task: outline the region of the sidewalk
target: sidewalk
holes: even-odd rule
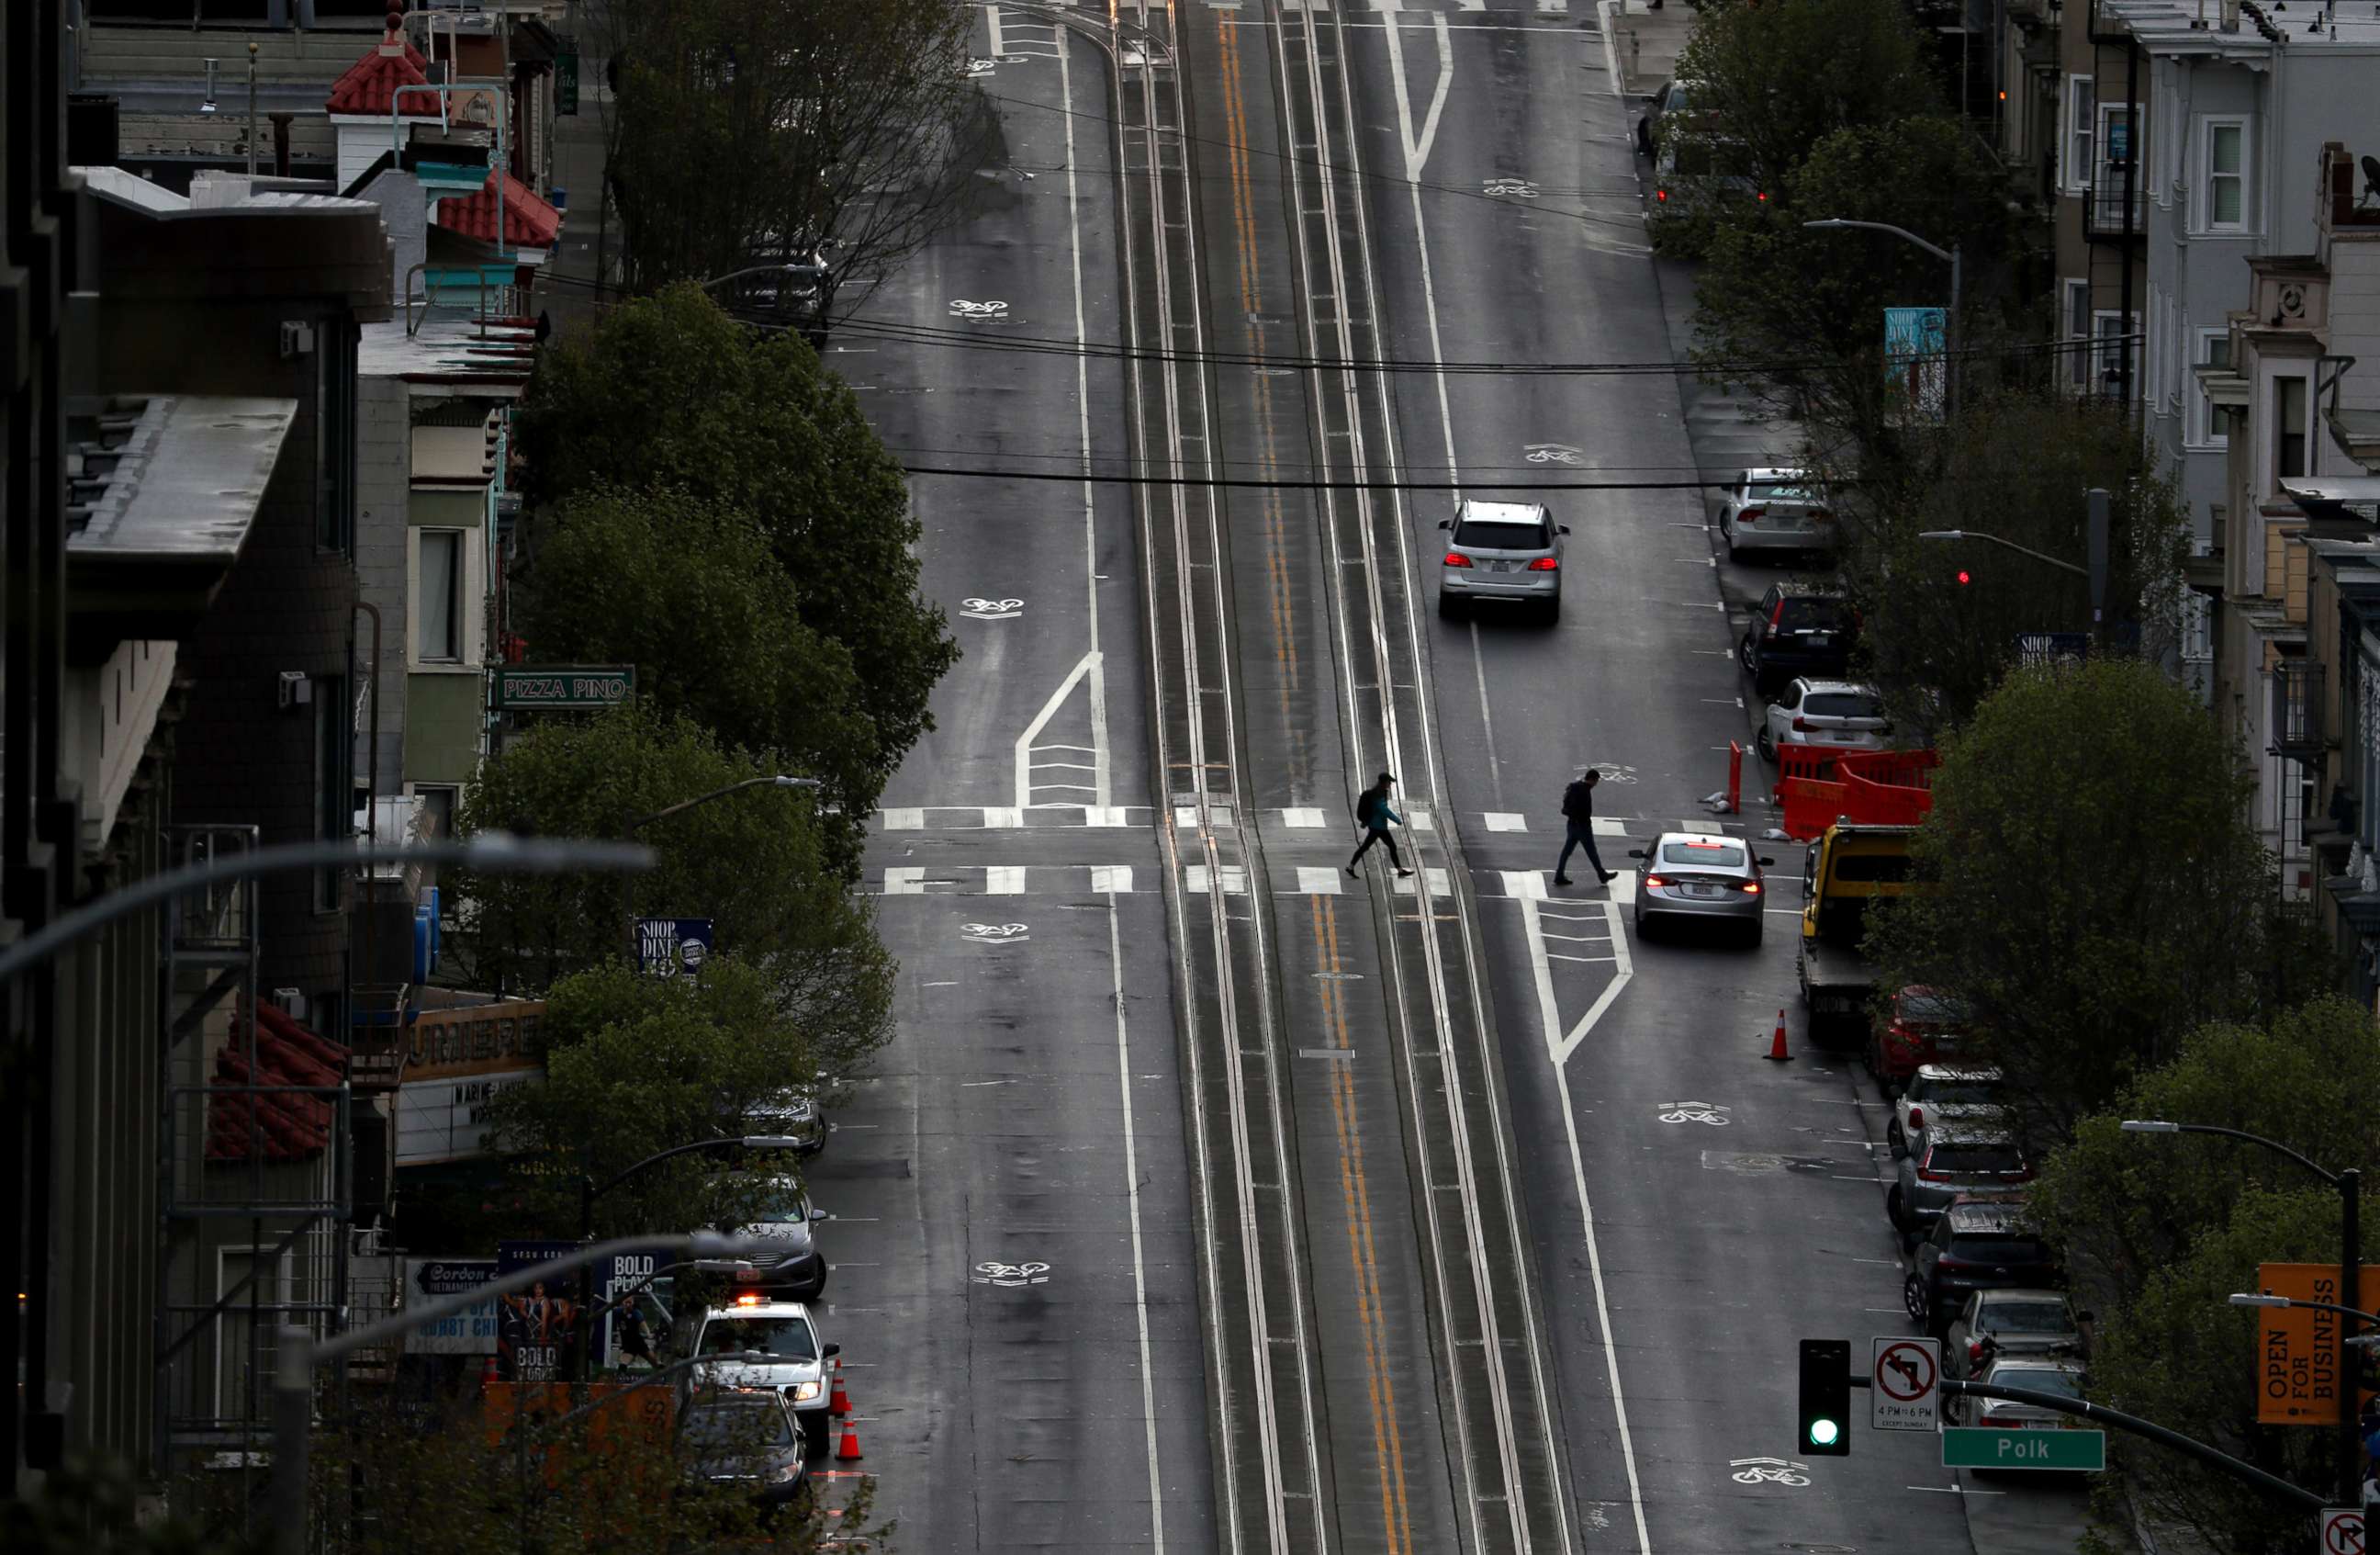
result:
[[[1610,8],[1614,44],[1625,91],[1637,97],[1656,91],[1672,74],[1675,60],[1689,33],[1696,12],[1681,0],[1652,10],[1644,0],[1623,0]]]

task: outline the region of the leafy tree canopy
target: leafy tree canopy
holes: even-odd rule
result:
[[[767,969],[729,954],[709,959],[698,978],[659,978],[611,962],[566,978],[548,992],[544,1083],[505,1091],[492,1106],[490,1127],[498,1150],[528,1162],[532,1175],[574,1178],[581,1172],[600,1183],[662,1150],[691,1141],[752,1132],[759,1106],[819,1074],[820,1053],[807,1029],[780,1007]],[[747,1223],[766,1191],[762,1173],[728,1170],[695,1151],[644,1170],[598,1199],[598,1234],[619,1235]],[[794,1170],[789,1157],[759,1164]],[[565,1163],[561,1173],[539,1172],[547,1163]]]
[[[2076,1119],[2106,1106],[2138,1072],[2174,1056],[2182,1034],[2208,1021],[2271,1014],[2332,985],[2325,959],[2279,915],[2272,862],[2242,818],[2249,786],[2235,747],[2192,696],[2148,662],[2105,657],[2077,667],[2013,673],[1944,747],[1931,815],[1912,844],[1916,877],[1932,887],[1888,903],[1871,921],[1869,947],[1887,972],[1882,986],[1932,985],[1966,1002],[1986,1056],[2004,1070],[2021,1122],[2039,1145],[2065,1138]]]
[[[756,752],[775,751],[791,772],[821,778],[842,812],[817,818],[840,868],[856,868],[866,816],[884,782],[874,723],[860,708],[859,676],[847,646],[811,628],[799,615],[796,590],[758,524],[741,510],[671,490],[639,492],[598,486],[567,499],[552,510],[516,593],[515,621],[542,659],[557,662],[630,662],[638,666],[638,698],[651,707],[688,717],[727,744]]]
[[[875,934],[871,910],[824,862],[812,794],[757,785],[644,825],[635,833],[660,852],[659,867],[643,874],[541,877],[462,874],[450,883],[475,909],[456,947],[477,985],[534,993],[575,972],[625,957],[629,921],[634,915],[713,918],[720,950],[764,971],[771,1002],[808,1039],[815,1064],[844,1072],[889,1039],[892,962]],[[489,828],[547,835],[620,836],[636,820],[698,796],[776,772],[775,763],[727,749],[689,720],[633,703],[587,720],[551,719],[485,763],[465,795],[457,825],[465,834]]]
[[[648,493],[671,490],[750,516],[793,584],[797,616],[815,635],[844,649],[857,686],[844,711],[873,724],[874,790],[828,796],[862,815],[907,750],[931,724],[927,699],[958,654],[941,611],[917,595],[917,524],[902,471],[868,424],[849,389],[795,335],[763,335],[734,322],[690,283],[615,309],[590,335],[548,347],[519,416],[519,432],[536,504],[528,546],[534,556],[568,515],[547,510],[601,488]]]
[[[2380,1167],[2380,1123],[2362,1102],[2380,1082],[2380,1033],[2367,1011],[2325,997],[2263,1025],[2218,1024],[2193,1030],[2170,1062],[2144,1072],[2047,1160],[2031,1197],[2034,1212],[2063,1250],[2084,1304],[2100,1309],[2092,1364],[2093,1395],[2312,1487],[2329,1480],[2334,1439],[2328,1430],[2254,1427],[2258,1314],[2228,1306],[2229,1293],[2255,1289],[2259,1262],[2334,1263],[2339,1254],[2338,1194],[2301,1167],[2249,1143],[2203,1136],[2139,1136],[2120,1131],[2123,1117],[2154,1118],[2236,1128],[2276,1140],[2331,1171]],[[2155,1515],[2196,1528],[2215,1548],[2256,1552],[2300,1548],[2303,1528],[2279,1526],[2264,1497],[2176,1457],[2120,1443],[2125,1471]],[[2380,1227],[2366,1225],[2364,1257],[2380,1257]]]

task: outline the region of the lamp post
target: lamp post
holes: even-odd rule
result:
[[[790,1136],[751,1135],[722,1136],[691,1141],[661,1150],[615,1173],[599,1184],[590,1177],[581,1174],[579,1241],[586,1245],[592,1239],[595,1200],[633,1176],[661,1161],[696,1150],[724,1145],[738,1145],[748,1149],[798,1149],[801,1141]],[[579,1265],[577,1306],[579,1314],[573,1379],[584,1383],[592,1372],[590,1363],[593,1262]]]
[[[1876,222],[1837,218],[1803,222],[1804,228],[1822,230],[1864,229],[1890,234],[1948,262],[1950,268],[1949,305],[1946,328],[1946,373],[1947,421],[1955,421],[1960,400],[1961,364],[1959,359],[1962,277],[1962,262],[1959,245],[1955,241],[1948,250],[1898,225]]]
[[[490,1283],[446,1295],[424,1306],[407,1308],[376,1323],[320,1341],[308,1330],[285,1325],[277,1331],[269,1508],[273,1555],[304,1555],[310,1521],[307,1506],[314,1365],[401,1335],[417,1325],[463,1312],[472,1306],[528,1289],[609,1257],[656,1246],[709,1257],[742,1257],[761,1251],[760,1240],[702,1233],[625,1239],[580,1248],[565,1256],[516,1271]]]
[[[2086,508],[2085,541],[2087,565],[2080,565],[1994,534],[1966,529],[1920,530],[1918,540],[1942,541],[1975,541],[1997,545],[2084,578],[2089,588],[2092,628],[2095,635],[2102,627],[2110,565],[2111,495],[2107,490],[2094,487],[2084,492]]]
[[[2248,1142],[2287,1158],[2337,1189],[2341,1204],[2340,1294],[2349,1299],[2361,1297],[2360,1208],[2360,1172],[2354,1169],[2333,1172],[2277,1141],[2233,1128],[2159,1120],[2123,1120],[2122,1131],[2155,1135],[2203,1134]],[[2373,1320],[2372,1315],[2351,1306],[2320,1303],[2294,1303],[2268,1297],[2248,1302],[2234,1294],[2232,1303],[2244,1306],[2306,1305],[2332,1310],[2340,1317],[2337,1366],[2341,1391],[2336,1448],[2340,1505],[2362,1505],[2360,1458],[2353,1349],[2357,1348],[2356,1329],[2360,1321]]]
[[[633,820],[626,824],[625,832],[631,838],[644,827],[744,790],[762,786],[816,791],[822,786],[822,779],[777,774],[746,779],[677,803]],[[637,953],[634,912],[629,882],[624,879],[621,891],[621,911],[630,966],[636,966]]]
[[[1934,541],[1973,541],[1998,545],[2076,575],[2088,577],[2088,570],[2084,567],[1998,536],[1980,531],[1962,529],[1920,531],[1917,536],[1919,540]]]

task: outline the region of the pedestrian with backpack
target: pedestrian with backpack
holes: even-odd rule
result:
[[[1413,870],[1403,866],[1397,846],[1388,830],[1392,823],[1402,824],[1402,819],[1390,807],[1389,796],[1395,781],[1390,773],[1379,773],[1375,784],[1358,796],[1354,812],[1356,821],[1366,833],[1346,868],[1349,876],[1358,876],[1357,864],[1375,843],[1385,844],[1399,878],[1411,877]]]
[[[1566,823],[1566,840],[1559,856],[1553,883],[1562,887],[1572,883],[1564,871],[1572,850],[1583,845],[1590,864],[1596,869],[1601,881],[1607,884],[1617,877],[1615,872],[1604,869],[1593,836],[1592,793],[1601,778],[1598,771],[1587,766],[1567,785],[1560,806]]]

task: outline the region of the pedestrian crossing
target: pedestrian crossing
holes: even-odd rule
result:
[[[1160,813],[1154,807],[1045,803],[1021,807],[930,807],[886,808],[873,812],[871,830],[882,833],[951,831],[1146,828],[1154,824]],[[1663,819],[1597,816],[1592,822],[1597,837],[1647,836],[1659,832],[1684,832],[1706,834],[1744,832],[1741,824],[1727,826],[1706,818]],[[1562,835],[1563,824],[1558,814],[1533,818],[1521,812],[1465,812],[1458,820],[1466,832]],[[1264,824],[1286,832],[1355,832],[1351,817],[1318,807],[1275,808],[1262,813]],[[1437,817],[1426,807],[1412,807],[1398,811],[1407,831],[1429,834],[1437,830]],[[1178,831],[1194,832],[1200,826],[1197,808],[1181,805],[1173,809],[1172,820]],[[1208,811],[1216,826],[1226,829],[1237,823],[1229,807],[1215,807]]]
[[[877,895],[1026,896],[1094,897],[1161,893],[1164,884],[1160,869],[1122,866],[890,866],[869,871],[865,890]],[[1476,869],[1472,883],[1482,898],[1538,901],[1611,901],[1626,905],[1634,901],[1636,871],[1621,869],[1608,888],[1595,884],[1584,863],[1572,886],[1556,886],[1550,870]],[[1369,893],[1373,870],[1367,867],[1361,877],[1350,877],[1341,866],[1295,865],[1272,868],[1268,876],[1269,893],[1279,896],[1334,896]],[[1184,892],[1198,895],[1245,896],[1251,894],[1250,872],[1244,867],[1187,866],[1182,873]],[[1416,896],[1419,881],[1426,880],[1432,897],[1452,894],[1452,873],[1443,867],[1427,867],[1415,878],[1403,878],[1383,869],[1392,895]]]

